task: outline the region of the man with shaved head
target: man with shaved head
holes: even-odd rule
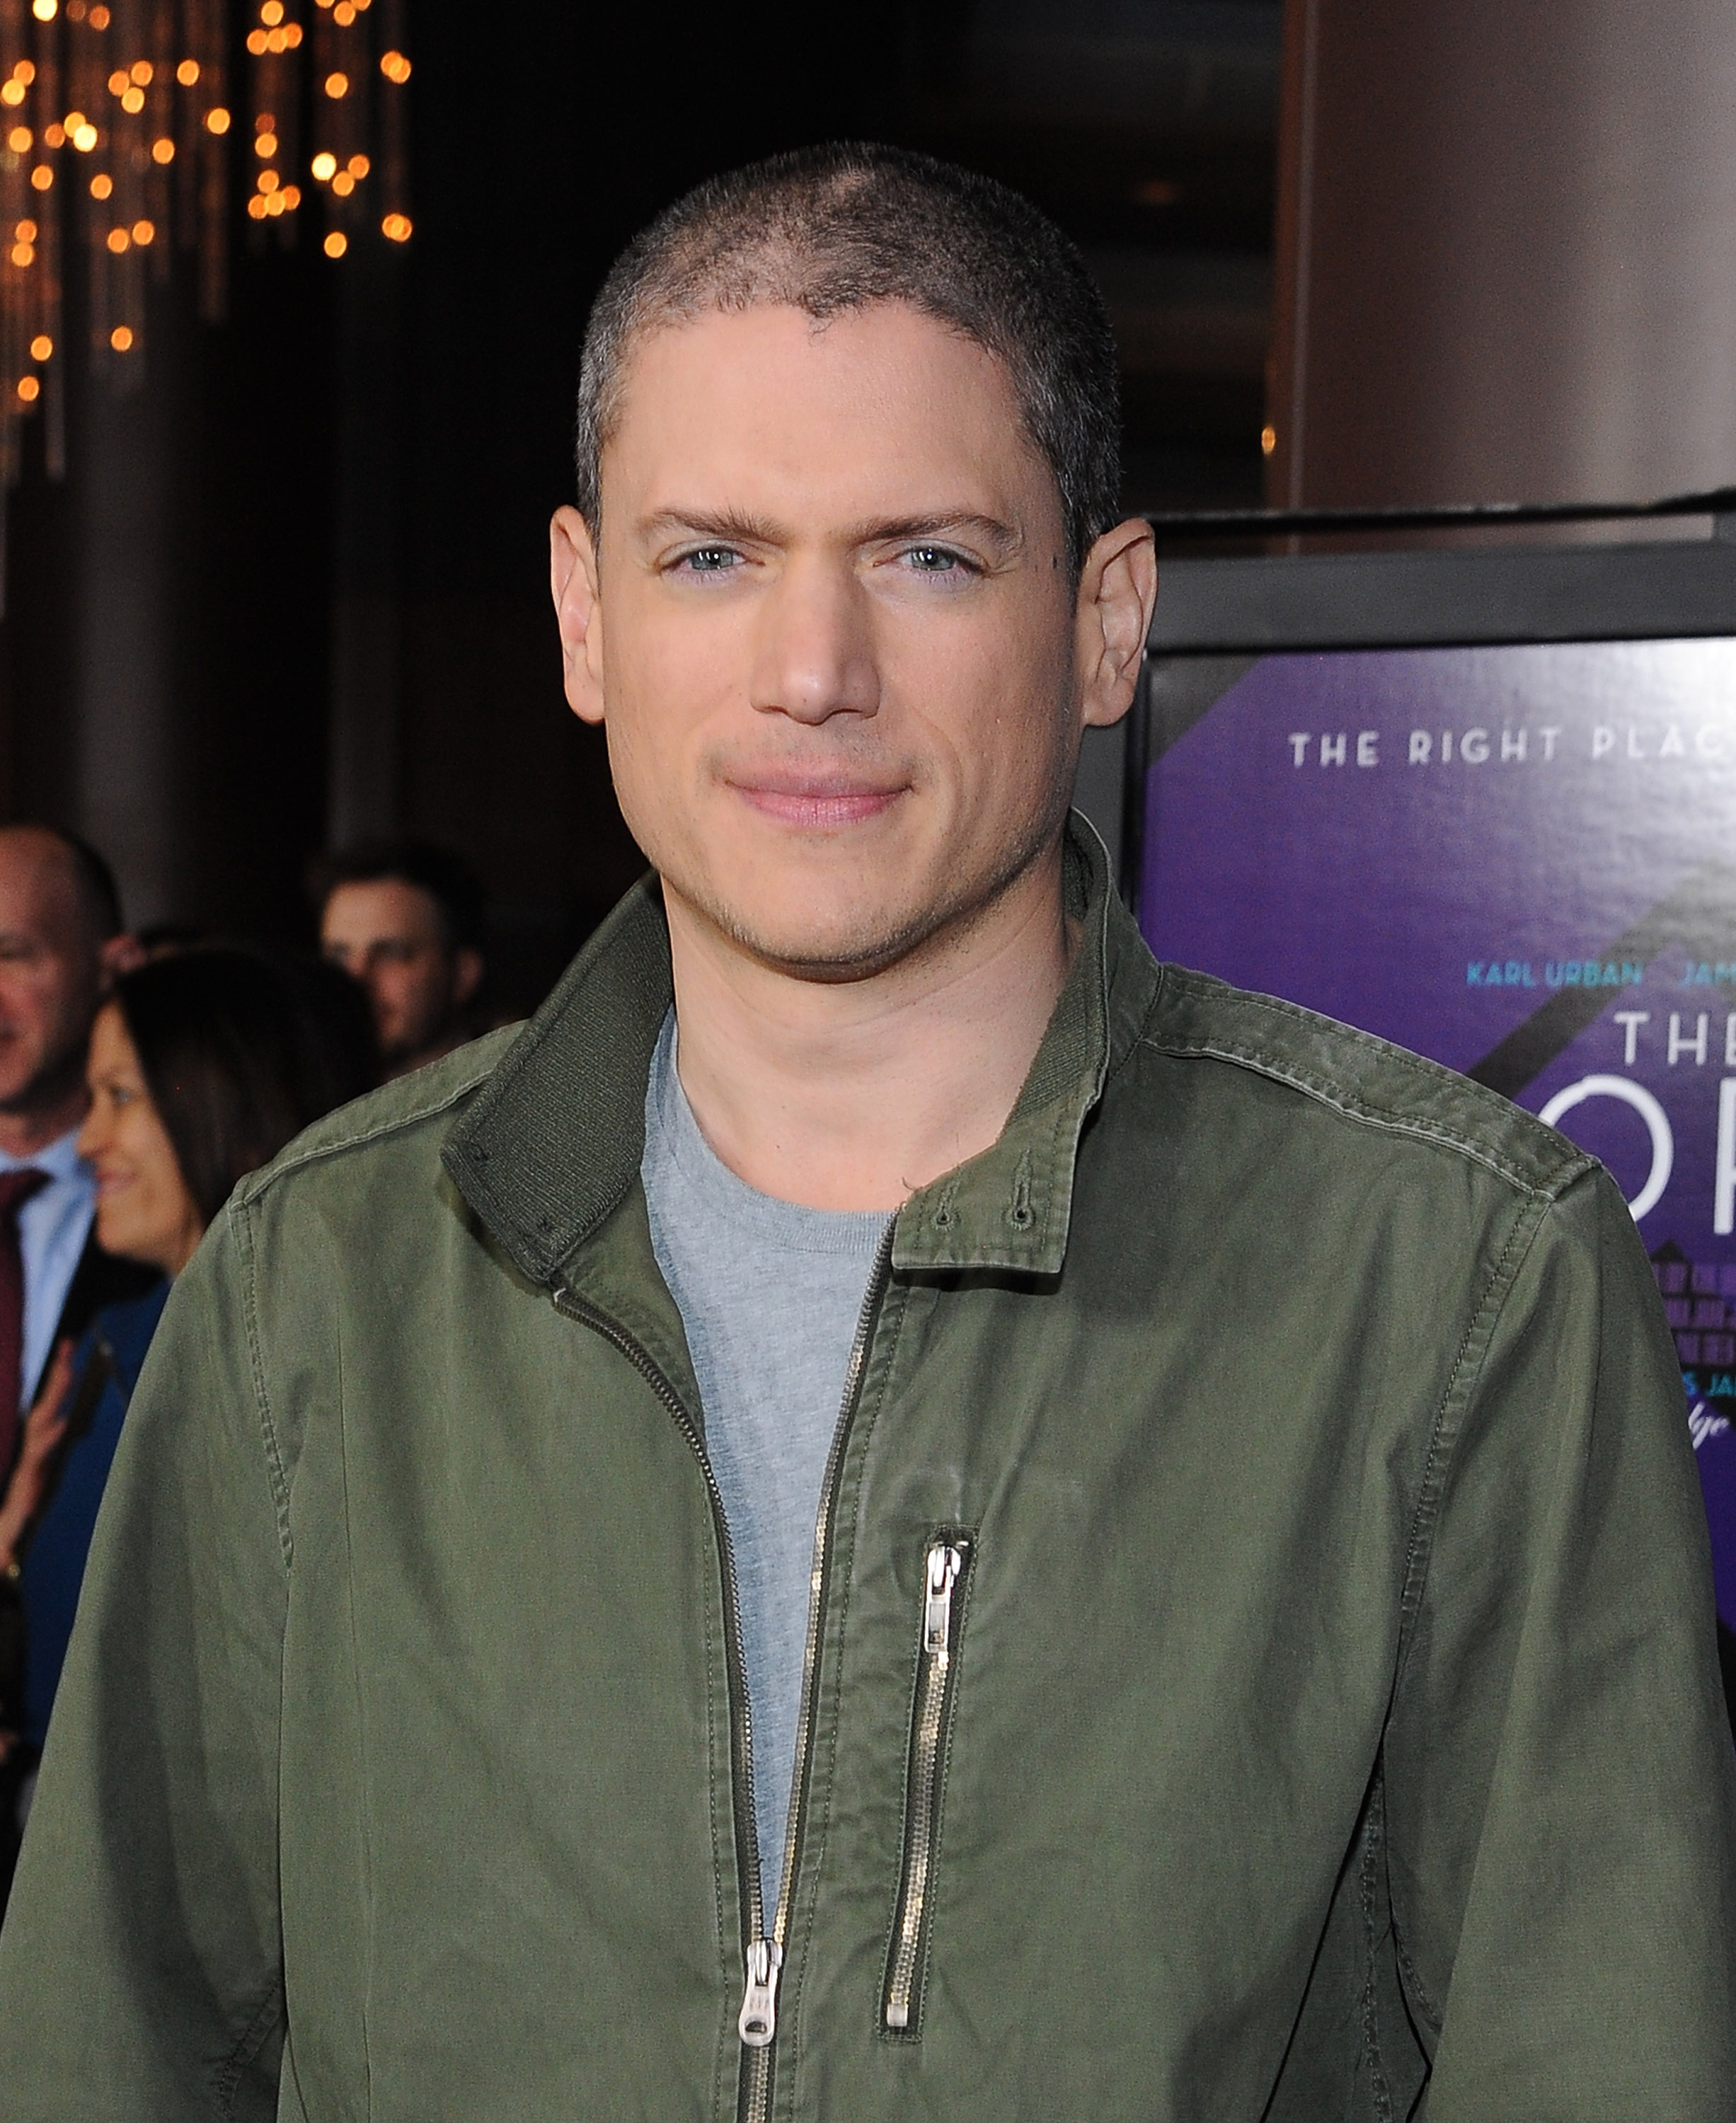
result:
[[[604,730],[621,808],[650,865],[530,1024],[467,1045],[333,1116],[240,1188],[172,1293],[115,1463],[0,1956],[0,2072],[7,2123],[1080,2123],[1729,2122],[1736,2077],[1736,1772],[1717,1684],[1706,1528],[1662,1304],[1624,1202],[1594,1160],[1494,1094],[1351,1029],[1153,960],[1071,794],[1083,735],[1131,706],[1157,588],[1151,527],[1121,512],[1114,350],[1100,294],[1062,232],[998,184],[892,148],[841,144],[730,173],[674,204],[619,260],[594,307],[582,363],[575,499],[551,523],[551,579],[569,705]]]
[[[43,826],[17,824],[0,828],[0,1152],[21,1160],[76,1131],[85,1108],[84,1065],[91,1023],[110,980],[130,954],[130,940],[124,936],[115,885],[105,864],[87,845]]]
[[[87,1105],[84,1071],[92,1020],[113,977],[131,962],[137,949],[124,931],[114,878],[97,852],[75,837],[37,824],[0,827],[0,1494],[18,1452],[23,1413],[35,1398],[56,1346],[78,1335],[102,1306],[138,1294],[152,1273],[104,1254],[94,1242],[95,1179],[74,1145]],[[16,1746],[9,1727],[19,1675],[0,1670],[0,1900],[2,1904],[16,1850],[18,1803],[33,1766]]]

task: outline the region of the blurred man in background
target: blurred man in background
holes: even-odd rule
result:
[[[0,1260],[0,1466],[8,1466],[17,1441],[12,1403],[32,1400],[58,1339],[79,1332],[91,1312],[120,1293],[103,1287],[120,1276],[138,1281],[91,1243],[96,1184],[74,1145],[87,1107],[85,1070],[91,1024],[115,978],[140,958],[134,940],[124,932],[114,877],[96,851],[73,837],[35,824],[0,827],[0,1194],[15,1197],[0,1209],[0,1255],[15,1244],[21,1262],[21,1324],[15,1328],[5,1315],[7,1263]]]
[[[137,959],[137,946],[124,930],[117,890],[106,863],[85,843],[45,827],[19,824],[0,828],[0,1490],[17,1459],[26,1413],[36,1399],[56,1347],[78,1336],[101,1308],[137,1297],[157,1279],[153,1271],[104,1254],[92,1235],[97,1183],[76,1146],[88,1103],[84,1076],[92,1021],[115,977]],[[22,1632],[10,1579],[0,1604],[0,1903],[9,1884],[32,1762],[14,1746]]]
[[[314,870],[322,954],[365,987],[373,1008],[385,1076],[399,1076],[446,1055],[472,1035],[468,1013],[483,977],[482,936],[486,900],[480,883],[462,856],[423,841],[370,842],[326,859]]]

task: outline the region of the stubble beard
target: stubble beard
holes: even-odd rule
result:
[[[770,971],[819,985],[843,985],[873,978],[903,964],[911,966],[963,947],[1004,897],[1039,862],[1063,832],[1071,792],[1058,783],[1048,804],[1026,822],[1023,832],[974,872],[916,905],[888,906],[855,930],[809,940],[776,934],[749,909],[733,902],[702,875],[690,879],[657,864],[666,886],[739,951]]]

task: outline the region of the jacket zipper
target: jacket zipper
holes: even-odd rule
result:
[[[725,1650],[735,1773],[731,1783],[738,1858],[744,1884],[744,1989],[737,2027],[744,2053],[739,2113],[742,2123],[766,2123],[771,2097],[771,2049],[776,2034],[777,1993],[804,1806],[805,1774],[814,1718],[814,1681],[833,1509],[843,1454],[872,1332],[889,1271],[896,1218],[889,1220],[871,1272],[848,1362],[839,1415],[828,1454],[816,1525],[795,1760],[779,1896],[769,1934],[766,1930],[753,1788],[751,1710],[743,1651],[739,1583],[723,1498],[697,1424],[648,1352],[622,1329],[562,1286],[555,1292],[556,1308],[601,1334],[640,1372],[677,1422],[701,1469],[714,1519],[725,1586]]]
[[[774,1953],[765,1937],[761,1874],[753,1795],[752,1725],[744,1655],[739,1583],[723,1498],[697,1423],[648,1351],[607,1316],[561,1286],[553,1292],[556,1309],[601,1335],[640,1373],[676,1422],[701,1469],[718,1541],[725,1586],[725,1644],[734,1764],[731,1797],[743,1898],[744,1984],[738,2028],[749,2056],[741,2099],[742,2112],[758,2122],[770,2083],[763,2052],[775,2027],[775,1998],[781,1949]]]
[[[961,1540],[941,1540],[930,1546],[926,1554],[917,1690],[913,1718],[904,1847],[898,1904],[884,1999],[883,2019],[887,2030],[908,2031],[921,1976],[939,1802],[939,1778],[950,1684],[955,1600],[967,1554]]]
[[[814,1682],[833,1517],[844,1450],[857,1403],[867,1352],[889,1272],[896,1219],[889,1219],[872,1268],[852,1347],[838,1416],[828,1454],[816,1521],[795,1756],[780,1886],[770,1939],[765,1943],[771,1965],[768,2004],[774,2008],[778,1972],[781,1966],[805,1804],[806,1775],[817,1710]],[[766,2123],[771,2094],[770,2059],[767,2055],[744,2111],[744,2123]],[[775,2028],[775,2010],[763,2041],[768,2045]]]

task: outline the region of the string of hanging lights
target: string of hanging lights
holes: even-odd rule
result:
[[[83,252],[91,364],[111,389],[137,382],[148,349],[147,284],[170,279],[176,249],[194,255],[200,316],[218,321],[227,308],[231,188],[244,190],[251,244],[292,248],[311,217],[326,256],[340,260],[370,230],[396,245],[410,240],[404,0],[0,0],[0,511],[18,476],[23,422],[42,417],[49,476],[65,472],[66,284]],[[232,95],[228,61],[237,46],[246,50],[241,98]]]

